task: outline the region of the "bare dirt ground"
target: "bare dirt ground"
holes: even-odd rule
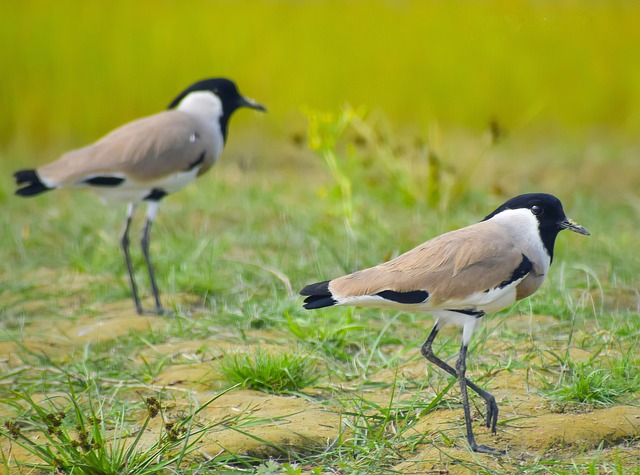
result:
[[[621,460],[631,473],[640,469],[640,407],[623,405],[577,413],[557,413],[531,388],[525,370],[499,371],[488,386],[499,402],[501,424],[495,437],[482,426],[482,415],[476,411],[477,423],[475,429],[478,442],[507,449],[507,456],[495,457],[470,453],[465,443],[463,418],[461,408],[439,409],[422,416],[409,432],[425,436],[417,449],[407,453],[394,469],[401,473],[473,473],[481,467],[510,472],[525,462],[545,458],[560,460],[581,460],[598,449],[604,459]],[[320,390],[310,390],[309,397],[278,396],[238,388],[217,399],[199,415],[205,420],[216,420],[235,413],[257,418],[264,421],[240,431],[229,428],[218,428],[202,438],[198,452],[202,457],[211,458],[226,453],[247,454],[261,458],[282,457],[284,452],[322,449],[335,441],[344,430],[343,406],[329,402]],[[60,361],[88,343],[106,342],[126,335],[132,330],[163,329],[167,317],[139,316],[129,309],[130,301],[123,301],[113,305],[104,315],[57,321],[46,319],[27,322],[23,333],[30,336],[18,343],[0,342],[0,368],[5,375],[29,364],[23,358],[25,348]],[[150,393],[158,389],[172,396],[167,411],[176,412],[192,407],[194,399],[203,404],[225,384],[216,369],[216,361],[229,351],[247,350],[215,335],[208,339],[143,346],[135,357],[140,364],[169,356],[168,362],[148,387]],[[431,369],[424,361],[417,360],[393,370],[382,371],[369,378],[374,381],[392,381],[399,373],[405,378],[419,380]],[[3,437],[1,443],[3,456],[21,460],[28,457]],[[366,398],[386,404],[391,396],[391,389],[364,390]],[[144,435],[150,440],[156,436],[158,427],[151,424]],[[394,394],[397,402],[414,394]],[[553,317],[540,317],[537,321],[543,326]],[[531,316],[521,318],[521,325],[530,325]],[[14,378],[4,379],[2,384],[11,385]],[[581,358],[577,349],[574,358]],[[499,342],[493,343],[500,352]],[[8,416],[0,413],[0,420]]]

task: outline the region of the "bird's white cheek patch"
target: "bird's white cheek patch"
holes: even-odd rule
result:
[[[216,95],[208,91],[199,91],[197,92],[193,92],[186,96],[177,107],[178,110],[185,112],[191,113],[215,122],[218,123],[223,114],[222,102]]]

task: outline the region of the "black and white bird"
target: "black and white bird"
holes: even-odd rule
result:
[[[464,410],[467,441],[473,451],[498,455],[505,452],[476,443],[472,429],[467,386],[485,400],[487,410],[486,425],[495,434],[499,408],[493,396],[466,378],[466,354],[473,332],[486,313],[497,312],[534,293],[544,281],[553,258],[555,240],[560,230],[567,229],[588,236],[587,230],[566,217],[561,202],[555,196],[540,193],[518,195],[504,203],[480,222],[436,237],[388,262],[335,279],[309,285],[302,289],[300,294],[306,296],[304,308],[313,309],[338,305],[383,308],[419,313],[429,313],[435,317],[435,325],[421,348],[422,356],[458,379]],[[447,324],[462,326],[462,343],[455,369],[433,353],[432,344],[440,329]]]
[[[34,196],[53,189],[79,187],[93,189],[106,201],[128,203],[126,221],[121,242],[137,313],[145,313],[138,292],[129,250],[129,229],[136,206],[143,202],[147,204],[146,217],[141,243],[155,302],[153,313],[164,313],[149,253],[150,230],[161,200],[169,194],[181,189],[209,170],[218,160],[227,138],[229,118],[238,108],[245,107],[261,111],[267,111],[262,105],[241,95],[233,81],[221,77],[196,82],[179,94],[169,105],[168,110],[128,123],[114,130],[93,144],[67,153],[55,161],[36,169],[21,170],[13,173],[18,187],[16,194],[25,197]]]

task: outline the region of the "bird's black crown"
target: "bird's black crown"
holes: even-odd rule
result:
[[[562,204],[558,198],[550,194],[542,193],[529,193],[516,196],[507,201],[486,217],[484,221],[488,220],[506,210],[529,209],[538,221],[538,228],[541,239],[552,261],[555,242],[558,233],[565,228],[569,221],[565,214]]]
[[[223,112],[228,115],[241,105],[243,97],[241,96],[235,83],[231,80],[224,78],[210,78],[196,82],[183,91],[169,104],[168,109],[172,109],[178,106],[181,101],[188,95],[193,92],[206,91],[212,92],[218,96],[222,102],[223,106]]]
[[[500,213],[506,210],[513,209],[531,209],[533,214],[537,216],[539,220],[554,220],[557,222],[566,219],[562,204],[558,198],[550,194],[542,193],[529,193],[516,196],[507,201],[486,217],[484,220],[487,220]]]

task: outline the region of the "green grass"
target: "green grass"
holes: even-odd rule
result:
[[[224,356],[218,368],[232,385],[239,385],[245,388],[254,389],[270,393],[278,393],[282,394],[298,392],[314,383],[319,378],[314,373],[313,362],[308,355],[297,354],[293,352],[273,353],[258,347],[254,352],[242,354],[238,353],[228,354]]]
[[[188,8],[173,2],[69,2],[58,4],[37,0],[0,6],[1,63],[7,72],[0,83],[3,111],[0,121],[0,395],[13,409],[0,414],[1,423],[18,421],[51,445],[41,462],[53,467],[62,455],[76,462],[87,455],[70,447],[78,419],[118,455],[137,449],[135,460],[155,460],[159,449],[167,472],[194,473],[391,473],[429,447],[439,454],[428,470],[465,468],[470,472],[564,474],[638,472],[638,434],[611,447],[549,447],[497,462],[465,452],[458,393],[452,379],[424,363],[418,351],[432,324],[431,317],[373,310],[335,308],[319,312],[304,312],[296,292],[306,284],[382,262],[438,234],[478,221],[508,197],[521,192],[548,191],[561,197],[568,215],[589,228],[591,238],[561,233],[547,282],[534,296],[490,318],[472,341],[468,373],[487,389],[520,381],[527,385],[524,395],[566,412],[638,404],[638,379],[640,262],[637,258],[640,168],[637,163],[640,99],[637,55],[639,7],[632,2],[402,2],[192,2]],[[103,205],[87,192],[55,192],[30,200],[13,198],[12,171],[34,166],[95,139],[122,122],[160,110],[188,83],[211,74],[237,79],[242,91],[270,108],[266,117],[237,113],[222,162],[196,184],[165,200],[153,231],[152,250],[164,301],[177,315],[106,341],[79,341],[77,326],[104,323],[132,307],[118,239],[126,210]],[[271,393],[291,392],[343,418],[335,438],[299,448],[259,432],[287,419],[253,417],[249,406],[241,422],[226,420],[224,427],[272,450],[203,453],[182,438],[177,443],[195,450],[187,457],[161,446],[120,445],[113,428],[132,433],[146,421],[144,399],[161,391],[163,405],[183,404],[200,390],[214,398],[230,381],[212,376],[225,365],[242,383]],[[508,438],[519,427],[536,424],[527,411],[507,417],[518,406],[499,388],[502,400],[499,432]],[[63,418],[68,444],[50,438],[39,411],[58,412],[61,404],[76,415]],[[459,332],[443,332],[435,343],[436,353],[452,363],[459,349]],[[15,472],[5,438],[0,438],[3,464]],[[193,421],[202,413],[187,404],[179,420]],[[451,410],[449,422],[434,429],[427,422]],[[181,383],[191,369],[204,369],[203,376]],[[144,294],[149,295],[144,272],[138,273]],[[485,408],[472,396],[478,418]],[[134,249],[136,264],[142,271],[139,249]],[[254,350],[266,346],[283,351]]]
[[[40,471],[89,475],[129,474],[148,475],[180,469],[184,458],[196,450],[198,442],[206,432],[220,425],[238,422],[238,418],[231,416],[225,420],[198,426],[196,419],[200,412],[225,393],[221,392],[203,405],[179,420],[170,420],[165,414],[160,400],[156,397],[148,397],[143,401],[147,411],[140,427],[130,422],[131,405],[108,407],[107,402],[113,398],[105,397],[95,385],[78,394],[69,380],[68,394],[36,401],[28,393],[14,392],[12,397],[3,401],[5,405],[14,407],[20,414],[14,419],[5,421],[0,430],[0,435],[9,439],[33,456],[35,461],[23,464],[25,468]],[[142,439],[150,423],[157,417],[161,419],[159,436],[150,444],[145,444]],[[5,459],[5,467],[8,471],[11,464]]]
[[[576,363],[569,358],[557,355],[560,370],[557,381],[543,380],[544,385],[543,390],[551,401],[562,410],[572,407],[596,407],[611,406],[625,397],[640,390],[640,376],[635,373],[639,362],[635,352],[626,354],[612,358],[603,358],[597,351],[589,361]],[[609,345],[603,345],[603,351]]]
[[[292,449],[268,440],[241,425],[234,430],[270,447],[281,457],[271,463],[254,454],[229,454],[207,461],[186,457],[183,471],[228,469],[237,472],[357,470],[361,473],[385,473],[430,445],[443,453],[466,447],[460,429],[451,423],[434,433],[419,426],[421,420],[446,409],[460,415],[455,381],[423,362],[418,350],[432,323],[430,317],[372,310],[338,308],[306,313],[294,292],[306,284],[385,260],[439,233],[478,221],[505,197],[482,189],[492,183],[483,171],[476,182],[468,179],[478,167],[478,157],[495,167],[501,162],[511,171],[513,188],[532,179],[523,164],[537,159],[542,150],[527,142],[493,145],[462,160],[452,160],[456,154],[439,152],[439,172],[423,149],[403,148],[407,138],[380,126],[386,118],[344,108],[332,114],[318,116],[329,128],[340,114],[350,113],[335,134],[285,160],[249,159],[249,171],[239,165],[244,155],[231,149],[217,169],[165,203],[154,230],[152,247],[164,300],[176,311],[176,317],[155,319],[156,326],[130,332],[114,340],[80,344],[63,331],[50,342],[51,326],[108,319],[103,310],[114,303],[130,309],[129,293],[117,241],[124,214],[115,208],[96,213],[101,204],[86,192],[56,192],[31,201],[11,199],[2,220],[0,272],[6,285],[1,290],[0,342],[20,342],[20,364],[9,363],[0,384],[0,394],[13,399],[16,392],[34,400],[41,393],[81,394],[99,387],[94,403],[101,407],[113,398],[108,391],[121,386],[122,410],[129,414],[142,409],[138,393],[158,389],[157,382],[172,368],[206,367],[227,375],[221,380],[211,379],[211,392],[232,382],[271,393],[299,394],[342,414],[343,425],[336,439],[321,448]],[[473,340],[468,368],[474,379],[491,391],[495,378],[526,378],[530,394],[543,394],[552,410],[569,411],[636,403],[639,389],[635,369],[640,335],[637,313],[640,268],[632,243],[638,239],[633,201],[618,203],[597,194],[599,176],[586,174],[580,188],[554,190],[566,203],[567,213],[593,232],[589,239],[560,234],[548,281],[534,296],[490,319]],[[540,454],[523,466],[532,473],[580,473],[585,470],[616,470],[636,449],[632,438],[614,452],[586,450]],[[475,472],[509,473],[511,465],[498,466],[485,459],[452,458],[443,454],[443,464],[460,464]],[[452,362],[459,348],[459,333],[445,331],[434,344],[437,354]],[[445,149],[474,150],[475,136],[446,135]],[[162,350],[167,344],[177,348],[191,341],[199,342],[192,351]],[[499,429],[509,432],[519,417],[501,419]],[[564,144],[568,157],[581,145]],[[266,343],[284,351],[259,350]],[[576,350],[587,356],[585,361],[574,359]],[[266,423],[259,419],[249,423],[252,429]],[[511,157],[511,150],[518,150],[519,165]],[[480,416],[485,408],[473,397]]]
[[[557,389],[549,394],[554,398],[563,401],[599,406],[613,405],[624,393],[634,390],[634,385],[629,383],[626,378],[613,379],[611,373],[603,369],[597,369],[583,365],[578,365],[570,369],[571,372],[568,380],[563,387]]]

